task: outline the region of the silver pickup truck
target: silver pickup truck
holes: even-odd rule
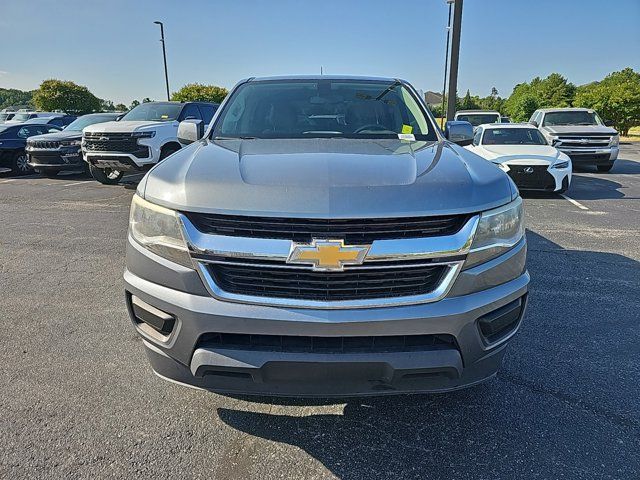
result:
[[[587,165],[596,165],[598,171],[607,172],[612,169],[619,152],[619,136],[617,131],[606,124],[594,110],[585,108],[552,108],[536,110],[532,115],[529,122],[538,128],[550,144],[570,157],[574,166]]]
[[[179,125],[178,139],[188,145],[156,166],[141,180],[132,202],[125,274],[126,303],[153,369],[161,378],[217,392],[299,396],[333,396],[452,390],[475,384],[496,375],[510,338],[517,332],[526,306],[528,283],[522,201],[512,180],[496,166],[459,146],[471,143],[472,127],[468,122],[451,122],[444,135],[413,86],[397,78],[321,77],[252,78],[241,82],[230,92],[205,133],[200,122],[188,119]]]

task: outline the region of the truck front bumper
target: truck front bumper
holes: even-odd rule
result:
[[[558,149],[569,156],[574,164],[575,165],[605,165],[612,164],[617,159],[619,152],[619,147],[598,148],[565,148],[559,147]]]
[[[529,276],[525,268],[526,244],[524,240],[509,252],[494,260],[461,272],[448,296],[438,302],[385,308],[322,310],[252,305],[219,300],[209,295],[195,271],[173,264],[142,249],[129,239],[125,280],[127,303],[132,322],[142,337],[147,356],[156,374],[169,380],[220,393],[326,397],[454,390],[475,384],[493,376],[500,366],[508,341],[517,331],[526,307]],[[170,284],[157,282],[162,278],[173,278]]]

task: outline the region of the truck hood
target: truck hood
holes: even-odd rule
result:
[[[108,122],[100,123],[87,126],[82,132],[97,132],[102,133],[130,132],[142,129],[148,127],[152,127],[159,128],[173,125],[177,129],[177,122],[173,122],[169,121],[165,122],[155,121],[112,121]]]
[[[556,126],[545,126],[541,128],[547,132],[558,134],[609,134],[614,135],[618,133],[614,128],[600,125],[560,125]]]
[[[508,203],[515,194],[510,179],[500,169],[471,152],[447,142],[406,142],[397,140],[305,139],[301,140],[203,140],[183,149],[159,164],[148,173],[138,189],[149,201],[178,210],[243,215],[333,218],[355,218],[432,215],[476,212]]]
[[[29,137],[29,140],[56,141],[67,140],[78,140],[82,138],[82,132],[74,130],[72,131],[63,130],[63,131],[33,136]]]
[[[487,159],[495,163],[501,163],[513,160],[543,160],[553,162],[560,156],[560,152],[554,147],[547,145],[489,145],[487,146],[482,146],[482,156]]]

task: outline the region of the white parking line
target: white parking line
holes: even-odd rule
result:
[[[66,184],[63,184],[64,187],[68,187],[73,186],[80,185],[84,183],[88,183],[91,181],[79,181],[75,182]]]
[[[574,205],[583,210],[589,210],[588,208],[577,201],[571,198],[564,194],[560,194],[561,198],[562,197]]]

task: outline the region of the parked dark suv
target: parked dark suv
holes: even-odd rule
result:
[[[24,124],[33,124],[31,123],[47,124],[62,129],[66,127],[77,119],[78,117],[74,115],[64,115],[60,116],[45,117],[35,118],[25,121]]]
[[[27,138],[52,132],[58,132],[61,130],[55,126],[44,124],[5,124],[0,126],[0,169],[3,167],[9,168],[13,174],[23,174],[28,173],[31,169],[28,163],[27,156],[25,150]]]
[[[53,177],[63,170],[69,170],[88,169],[88,165],[83,160],[81,151],[82,131],[87,126],[99,123],[114,121],[124,114],[120,113],[96,113],[82,116],[78,118],[61,131],[33,137],[28,139],[26,150],[28,157],[29,165],[38,172],[48,177]]]

